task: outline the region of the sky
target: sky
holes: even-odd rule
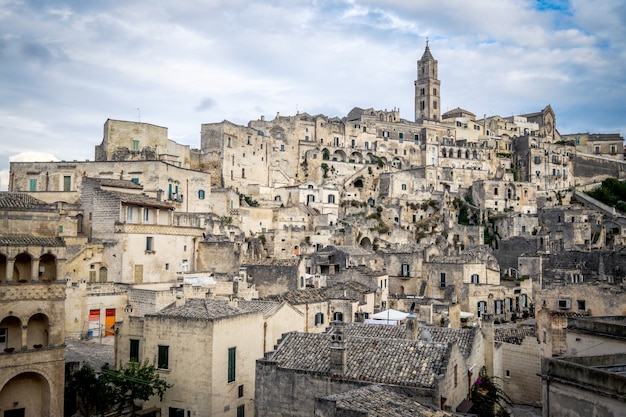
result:
[[[146,0],[57,1],[53,0],[0,0],[0,190],[7,190],[9,161],[94,160],[94,147],[101,142],[106,119],[137,121],[167,127],[170,139],[199,149],[201,124],[227,120],[244,126],[249,120],[301,113],[343,117],[354,107],[384,109],[399,108],[402,119],[414,120],[414,82],[417,76],[417,63],[428,41],[432,55],[438,60],[442,112],[461,106],[477,115],[510,116],[538,111],[550,104],[555,112],[557,129],[562,133],[626,133],[626,0],[423,0],[417,1],[395,0],[198,0],[194,1]]]

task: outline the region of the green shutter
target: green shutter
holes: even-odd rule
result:
[[[236,377],[236,347],[233,347],[228,349],[228,381],[229,383],[235,381]]]

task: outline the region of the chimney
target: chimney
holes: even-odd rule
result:
[[[493,315],[486,313],[482,315],[482,321],[481,330],[483,335],[484,341],[484,345],[485,365],[488,375],[494,375],[494,349],[495,332],[494,328]]]
[[[414,312],[415,308],[415,302],[413,302],[410,309],[409,314],[406,318],[406,327],[405,338],[409,340],[418,340],[418,323]]]
[[[332,324],[334,332],[331,335],[330,358],[330,373],[334,375],[344,375],[346,371],[347,354],[344,342],[343,323],[339,322],[333,322]]]

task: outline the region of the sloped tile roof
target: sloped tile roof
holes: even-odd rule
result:
[[[40,237],[25,235],[0,235],[0,246],[30,246],[53,247],[60,247],[65,246],[63,239],[56,237]]]
[[[102,186],[119,188],[134,189],[143,189],[143,186],[135,182],[130,180],[110,179],[104,179],[104,178],[100,180],[101,187]]]
[[[496,327],[495,330],[494,340],[506,343],[521,345],[526,336],[532,337],[536,337],[536,332],[534,327],[528,326],[523,327],[515,328],[500,328]]]
[[[250,311],[257,311],[261,312],[266,315],[276,308],[280,307],[281,303],[276,301],[251,300],[250,301],[240,300],[238,303],[238,307],[243,310]]]
[[[346,372],[341,378],[352,380],[412,387],[434,388],[436,379],[449,352],[449,345],[400,339],[390,339],[351,337],[346,339],[345,346],[347,355]],[[330,335],[293,332],[286,335],[276,350],[269,359],[276,362],[279,368],[313,372],[325,374],[330,374]]]
[[[190,299],[186,300],[185,304],[179,307],[174,304],[156,313],[147,315],[146,317],[181,318],[187,319],[208,320],[210,321],[254,312],[229,305],[228,301],[222,300],[216,300],[203,298],[201,299]]]
[[[323,400],[334,401],[336,409],[358,413],[362,415],[381,417],[404,417],[408,416],[419,417],[449,417],[459,415],[441,410],[436,410],[423,405],[408,397],[397,393],[378,385],[370,385],[365,387],[323,397]]]
[[[465,358],[471,354],[475,336],[479,328],[471,329],[460,329],[444,328],[432,326],[426,326],[420,325],[418,331],[426,330],[430,335],[431,342],[442,344],[448,344],[457,343],[462,354]],[[346,323],[342,327],[346,337],[394,338],[401,339],[406,339],[406,325],[404,324],[395,326],[366,323]],[[334,327],[330,327],[329,333],[334,332]]]
[[[325,288],[306,288],[308,289],[297,290],[293,290],[285,293],[267,296],[263,299],[270,301],[286,301],[293,305],[298,305],[308,303],[314,303],[327,301],[326,290]]]
[[[170,204],[148,196],[143,194],[137,194],[127,193],[112,191],[104,191],[109,194],[110,194],[116,198],[122,203],[135,205],[140,206],[148,207],[163,208],[173,210],[173,208]]]
[[[50,205],[43,201],[33,197],[27,194],[22,193],[4,192],[0,192],[0,208],[46,208]]]

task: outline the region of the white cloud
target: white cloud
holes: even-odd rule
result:
[[[88,159],[102,139],[102,124],[108,119],[137,120],[139,107],[142,121],[168,127],[171,138],[198,147],[200,124],[226,119],[243,124],[262,115],[294,114],[297,110],[343,117],[352,107],[400,108],[402,117],[412,119],[416,63],[429,36],[432,53],[439,62],[443,108],[464,107],[478,115],[535,112],[550,103],[555,109],[561,132],[618,130],[626,127],[619,110],[626,107],[626,76],[621,70],[626,59],[625,8],[621,1],[571,0],[566,10],[538,10],[532,0],[474,0],[470,3],[447,0],[408,2],[403,0],[291,1],[205,1],[193,4],[156,0],[148,10],[143,2],[131,0],[117,4],[97,2],[73,3],[49,2],[45,10],[34,3],[0,0],[0,70],[4,74],[0,81],[0,157],[31,150],[51,151],[63,159]]]

